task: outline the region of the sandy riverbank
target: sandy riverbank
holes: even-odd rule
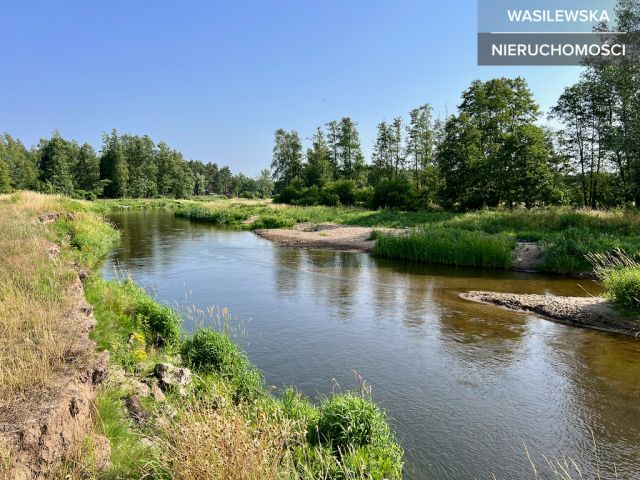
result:
[[[301,248],[324,249],[359,252],[372,252],[376,242],[372,238],[374,230],[383,232],[400,234],[408,230],[401,229],[361,227],[326,223],[321,224],[299,223],[292,229],[260,229],[253,231],[258,235],[275,243],[282,246]]]
[[[611,332],[640,337],[640,321],[623,316],[608,301],[601,297],[567,297],[546,295],[501,293],[495,292],[472,291],[460,294],[460,297],[470,301],[495,305],[515,311],[531,312],[559,322]]]

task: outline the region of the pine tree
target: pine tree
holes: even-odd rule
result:
[[[107,181],[104,191],[104,195],[109,198],[121,198],[127,196],[128,170],[122,144],[115,129],[110,135],[103,135],[103,144],[102,153],[100,161],[100,179]]]

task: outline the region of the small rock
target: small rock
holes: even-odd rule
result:
[[[154,368],[154,376],[158,379],[159,387],[165,392],[174,389],[183,397],[186,393],[186,387],[191,383],[192,377],[191,371],[187,368],[177,367],[168,363],[157,363]]]
[[[156,402],[162,403],[166,401],[166,397],[160,388],[157,381],[156,381],[151,384],[150,388],[151,396]]]
[[[151,395],[151,390],[148,385],[133,378],[129,380],[131,388],[135,395],[141,397],[145,397]]]
[[[137,395],[133,395],[124,399],[125,407],[131,417],[137,424],[141,424],[145,422],[147,416],[142,406],[140,399]]]

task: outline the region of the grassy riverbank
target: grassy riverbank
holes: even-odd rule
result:
[[[95,433],[105,436],[110,444],[109,466],[99,461],[98,448],[89,436],[47,475],[51,478],[204,478],[223,479],[340,478],[401,479],[403,453],[390,429],[385,413],[371,400],[369,391],[336,393],[324,398],[317,405],[290,388],[277,398],[266,390],[260,373],[226,334],[204,329],[185,339],[180,332],[180,317],[173,310],[156,302],[131,281],[104,281],[97,270],[118,234],[93,211],[97,205],[26,192],[0,196],[0,226],[3,232],[0,277],[0,323],[2,327],[0,369],[0,413],[16,415],[25,403],[46,399],[58,376],[68,370],[69,339],[83,332],[74,332],[64,320],[66,303],[65,288],[83,271],[85,296],[93,306],[97,324],[91,335],[100,350],[110,351],[111,376],[100,388],[96,402]],[[145,383],[156,364],[163,362],[192,369],[194,380],[183,389],[169,388],[163,394]],[[0,461],[0,477],[11,469],[11,456]]]
[[[542,271],[564,274],[591,271],[591,265],[586,258],[587,254],[622,249],[633,257],[640,259],[640,213],[628,210],[592,211],[556,207],[537,210],[486,210],[464,213],[434,211],[422,212],[403,212],[391,210],[374,211],[348,207],[304,207],[273,204],[267,201],[246,201],[219,199],[211,202],[175,201],[156,200],[148,201],[102,201],[95,205],[102,211],[125,208],[176,208],[176,215],[191,220],[246,229],[271,228],[290,228],[297,223],[306,222],[318,223],[327,222],[356,226],[401,228],[410,229],[410,234],[406,236],[379,235],[375,254],[388,257],[446,264],[500,268],[509,268],[508,256],[517,241],[537,242],[543,248],[544,258],[536,267]]]

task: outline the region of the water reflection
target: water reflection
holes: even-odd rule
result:
[[[445,479],[476,478],[522,478],[530,472],[523,441],[533,456],[567,453],[579,459],[592,474],[598,466],[592,451],[592,429],[598,444],[602,478],[610,478],[614,461],[620,478],[640,478],[640,381],[640,342],[632,339],[564,326],[530,315],[463,301],[457,294],[470,289],[573,295],[597,294],[599,289],[593,282],[518,273],[457,269],[386,260],[360,254],[278,248],[248,232],[225,231],[173,218],[172,212],[144,212],[115,215],[113,220],[123,231],[122,242],[105,267],[105,275],[111,275],[116,262],[164,301],[205,310],[210,305],[226,306],[248,330],[240,339],[253,362],[263,370],[268,384],[279,386],[295,384],[311,396],[330,391],[336,381],[345,388],[356,386],[353,370],[362,374],[374,388],[374,396],[389,412],[406,449],[408,477]]]

